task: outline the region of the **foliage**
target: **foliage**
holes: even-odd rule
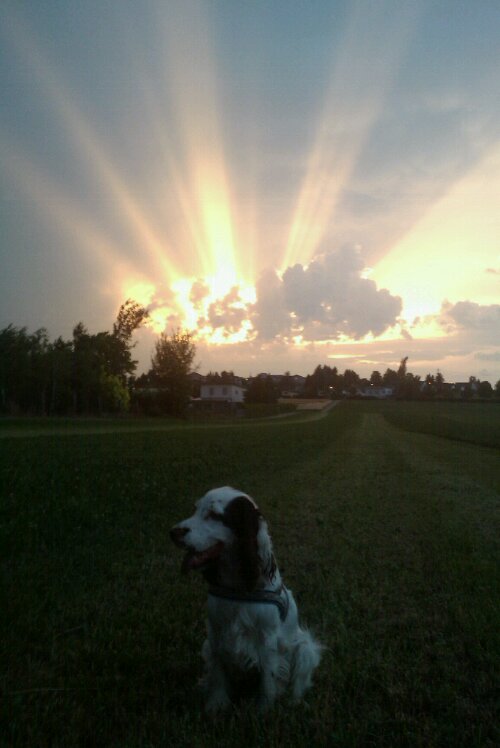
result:
[[[332,368],[326,365],[324,366],[318,365],[312,375],[307,376],[304,388],[304,394],[306,397],[331,396],[333,397],[340,396],[344,385],[343,379],[338,373],[337,367]]]
[[[123,341],[128,344],[130,342],[133,332],[143,325],[149,316],[148,311],[142,306],[131,299],[127,299],[122,305],[119,310],[116,321],[113,325],[113,336],[118,339]]]
[[[102,369],[100,379],[100,388],[104,411],[111,413],[118,412],[124,412],[128,411],[130,402],[130,394],[128,389],[117,375],[108,373]]]
[[[279,395],[278,390],[273,381],[271,376],[259,376],[250,380],[246,391],[245,402],[250,403],[276,403]]]
[[[493,389],[489,381],[481,381],[478,386],[478,396],[483,399],[491,399],[493,395]]]
[[[189,401],[191,390],[191,384],[189,378],[195,356],[196,350],[192,334],[185,331],[177,330],[169,334],[161,333],[155,344],[155,352],[152,358],[152,366],[143,383],[155,389],[155,399],[161,413],[179,416],[184,415]]]
[[[196,353],[191,334],[177,331],[170,336],[163,333],[157,341],[150,371],[134,380],[137,362],[132,359],[132,335],[148,318],[148,310],[128,298],[120,307],[111,332],[105,330],[92,335],[81,321],[74,327],[72,339],[67,341],[60,337],[50,343],[46,329],[41,328],[33,333],[10,325],[0,331],[0,413],[44,415],[86,414],[122,411],[130,400],[135,411],[144,415],[184,414],[190,395],[199,394],[199,385],[187,380]],[[307,376],[302,391],[298,392],[289,371],[281,377],[280,389],[308,398],[327,397],[334,399],[357,396],[368,386],[392,388],[394,398],[402,400],[441,400],[445,399],[482,400],[500,399],[500,381],[492,388],[490,383],[471,376],[460,391],[445,383],[442,373],[427,374],[424,380],[408,371],[408,357],[403,357],[397,371],[388,367],[383,375],[377,370],[373,371],[369,380],[361,378],[354,370],[346,369],[342,375],[336,367],[318,365],[312,374]],[[249,383],[247,402],[276,403],[278,390],[273,381],[258,377]],[[232,370],[209,373],[207,380],[213,383],[230,384],[236,380]],[[125,394],[125,387],[132,393],[132,399]]]
[[[59,337],[53,343],[49,342],[47,331],[43,328],[30,335],[25,328],[18,329],[10,325],[0,331],[0,411],[12,414],[20,413],[49,414],[104,412],[109,406],[114,411],[125,407],[127,400],[124,390],[138,363],[131,358],[131,337],[133,332],[148,316],[147,310],[129,299],[120,308],[112,333],[106,331],[91,335],[82,321],[74,327],[72,341],[66,341]]]
[[[165,425],[143,433],[3,439],[0,455],[0,480],[5,487],[0,541],[6,569],[1,624],[3,720],[0,729],[4,745],[195,746],[228,748],[235,745],[301,748],[305,746],[440,746],[493,748],[497,743],[498,601],[498,533],[495,516],[498,491],[498,460],[496,451],[410,431],[418,404],[348,402],[337,405],[324,420],[293,425],[283,420],[216,428]],[[228,482],[253,494],[269,522],[279,567],[298,601],[301,618],[327,647],[304,706],[283,702],[264,718],[251,706],[242,706],[221,720],[206,720],[197,683],[202,667],[200,649],[205,633],[206,588],[199,577],[184,578],[179,572],[182,554],[168,540],[168,528],[192,511],[192,502],[208,488]],[[455,412],[456,428],[478,434],[486,412],[491,420],[497,406],[427,403],[418,405],[444,420]],[[398,429],[384,417],[391,410],[400,414]]]
[[[224,384],[229,385],[235,383],[235,376],[233,371],[226,371],[224,370],[220,372],[222,373],[209,371],[206,377],[206,384]]]

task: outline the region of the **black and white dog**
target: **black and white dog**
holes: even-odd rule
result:
[[[192,517],[177,524],[170,532],[174,543],[187,551],[182,568],[184,572],[194,569],[200,569],[209,585],[208,606],[208,637],[201,648],[205,666],[206,709],[211,713],[225,708],[243,692],[255,691],[260,707],[267,708],[290,686],[293,699],[299,701],[311,684],[312,675],[320,660],[321,647],[308,632],[299,626],[297,607],[291,591],[284,586],[274,558],[267,524],[254,501],[248,495],[229,487],[222,487],[210,491],[196,503],[196,510]]]

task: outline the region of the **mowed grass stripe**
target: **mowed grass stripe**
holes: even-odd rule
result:
[[[498,495],[491,480],[481,482],[464,467],[462,445],[444,440],[446,459],[428,458],[427,437],[395,429],[363,402],[341,405],[321,422],[185,433],[51,439],[6,442],[2,468],[11,488],[3,509],[2,528],[9,550],[6,560],[9,620],[4,636],[6,725],[11,744],[72,745],[84,743],[139,746],[168,744],[181,746],[300,745],[494,745],[495,627],[498,623],[495,595],[495,548],[493,526]],[[190,513],[192,501],[210,486],[231,482],[256,496],[270,524],[280,567],[299,601],[302,616],[328,648],[306,706],[280,705],[263,721],[248,708],[217,723],[206,722],[195,683],[202,667],[199,652],[204,633],[205,590],[200,578],[181,579],[179,552],[169,546],[166,534],[172,522]]]

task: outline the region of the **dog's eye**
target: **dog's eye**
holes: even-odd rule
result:
[[[222,515],[212,510],[210,511],[209,511],[206,518],[218,521],[221,521],[222,517]]]

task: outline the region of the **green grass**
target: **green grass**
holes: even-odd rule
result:
[[[382,404],[384,414],[389,421],[395,425],[404,429],[485,446],[500,448],[500,402],[482,403],[473,402],[465,403],[443,402],[417,402],[401,403],[388,401]]]
[[[498,678],[498,546],[499,452],[492,448],[413,431],[417,415],[412,403],[341,403],[325,419],[296,422],[286,419],[264,423],[109,434],[57,435],[1,439],[0,460],[2,493],[0,529],[5,595],[2,617],[2,721],[0,732],[7,746],[270,746],[492,746],[498,744],[495,684]],[[201,672],[200,648],[204,635],[206,594],[200,577],[180,577],[181,554],[167,539],[170,525],[191,513],[193,501],[210,487],[230,483],[254,495],[270,523],[280,569],[299,602],[300,615],[327,647],[307,702],[297,708],[284,701],[262,720],[249,705],[215,722],[206,719],[196,681]],[[484,414],[480,408],[452,406],[462,428],[480,434]],[[448,404],[432,404],[438,417],[449,418]]]
[[[0,439],[15,436],[62,435],[83,434],[103,434],[120,432],[155,431],[176,428],[182,428],[187,423],[178,419],[165,417],[161,418],[121,417],[0,417]]]

